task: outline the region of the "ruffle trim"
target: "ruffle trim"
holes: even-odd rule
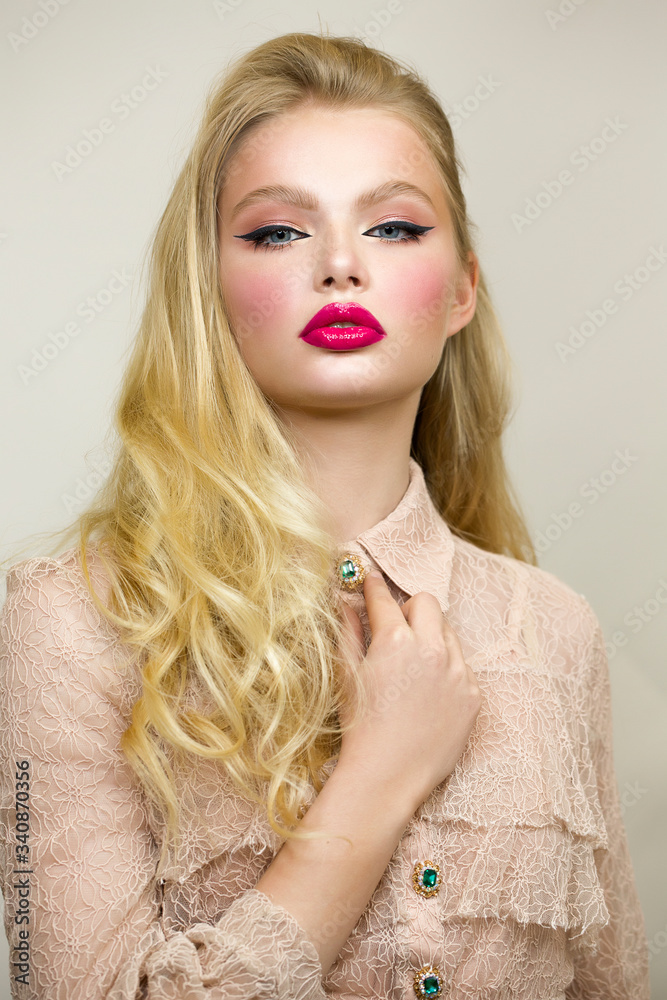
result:
[[[444,923],[452,918],[511,919],[521,924],[538,924],[564,930],[572,949],[579,952],[596,951],[600,931],[610,919],[591,842],[572,834],[569,830],[551,825],[536,828],[511,825],[475,828],[461,822],[448,822],[425,831],[418,839],[427,844],[428,858],[439,865],[442,877],[440,891],[430,902]],[[415,860],[401,852],[401,857],[392,859],[389,871],[396,889],[406,885],[405,865]]]
[[[426,819],[417,813],[405,831],[404,840],[393,857],[378,889],[369,903],[369,919],[373,924],[374,899],[379,907],[384,927],[400,919],[385,902],[388,887],[396,900],[411,890],[410,872],[416,858],[412,858],[417,842],[421,842],[420,854],[438,864],[443,875],[440,891],[430,902],[444,923],[454,918],[511,919],[521,924],[533,923],[563,929],[574,952],[595,952],[600,929],[610,921],[596,862],[596,837],[586,838],[556,821],[530,827],[507,818],[503,824],[478,825],[442,817]],[[220,879],[231,854],[237,874],[239,851],[273,858],[284,841],[272,830],[258,805],[233,798],[226,779],[218,773],[215,782],[215,799],[209,799],[208,782],[192,782],[187,798],[193,819],[184,839],[188,849],[178,857],[172,857],[163,875],[168,880],[183,884],[197,871],[218,858],[215,877]],[[225,805],[226,827],[216,826],[210,809],[211,800]],[[232,825],[229,816],[232,800],[237,811]],[[204,822],[207,798],[209,804],[208,831]],[[324,770],[332,771],[333,763]]]
[[[595,742],[581,706],[586,694],[575,680],[549,672],[532,670],[526,665],[507,664],[497,667],[476,668],[478,681],[485,699],[465,749],[448,778],[433,790],[417,812],[420,818],[435,824],[463,822],[474,827],[509,825],[535,827],[552,826],[565,828],[572,834],[587,841],[596,849],[609,848],[609,838],[599,797],[592,747]]]

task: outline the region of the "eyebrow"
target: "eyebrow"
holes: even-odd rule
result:
[[[280,185],[271,185],[256,189],[241,199],[234,209],[231,216],[231,221],[244,209],[263,200],[277,200],[310,211],[317,210],[318,201],[315,195],[303,188]],[[379,202],[401,194],[412,195],[435,210],[435,206],[428,194],[415,185],[405,181],[395,181],[382,184],[361,194],[356,198],[353,206],[355,210],[365,209]]]

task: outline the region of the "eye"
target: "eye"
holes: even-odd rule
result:
[[[289,246],[293,243],[300,239],[309,238],[308,234],[302,233],[292,227],[274,225],[261,227],[253,232],[235,237],[253,243],[255,251],[260,247],[267,250],[282,249]],[[294,233],[298,234],[295,239],[288,240],[284,238],[290,233]],[[280,238],[275,242],[265,238],[275,236]]]
[[[362,235],[371,235],[374,231],[379,230],[389,231],[390,236],[384,236],[374,237],[388,243],[404,243],[410,241],[420,242],[423,234],[434,228],[433,226],[427,227],[418,225],[402,220],[390,220],[367,231]],[[397,233],[404,232],[408,234],[402,237],[392,238]]]

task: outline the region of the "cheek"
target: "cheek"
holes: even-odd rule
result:
[[[280,328],[284,325],[289,325],[294,312],[293,293],[289,282],[285,281],[284,274],[278,274],[274,277],[251,270],[241,269],[227,273],[223,280],[223,288],[232,319],[238,335],[245,336],[249,334],[259,335],[266,330]]]
[[[450,270],[446,261],[438,260],[422,261],[407,265],[401,269],[400,279],[392,283],[387,292],[386,300],[390,307],[387,311],[388,315],[400,316],[405,329],[412,329],[418,332],[439,327],[439,323],[445,315],[450,286]]]
[[[406,346],[412,342],[413,337],[419,337],[422,343],[425,335],[432,333],[440,337],[442,333],[442,322],[446,312],[452,269],[444,254],[440,254],[436,257],[428,257],[403,263],[398,274],[393,275],[394,280],[388,282],[383,298],[387,317],[394,316],[400,323],[403,333],[407,339]]]

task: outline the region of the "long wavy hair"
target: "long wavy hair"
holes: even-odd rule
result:
[[[363,692],[354,679],[358,712],[344,728],[338,714],[346,701],[337,670],[343,627],[333,570],[335,547],[324,506],[309,486],[291,438],[244,364],[225,311],[219,277],[216,204],[240,143],[262,156],[263,125],[308,102],[336,109],[376,108],[397,115],[421,135],[441,175],[452,217],[458,263],[465,268],[473,243],[452,130],[439,101],[413,67],[352,38],[293,32],[267,41],[233,61],[209,92],[199,130],[153,237],[146,302],[114,412],[118,438],[109,476],[90,504],[65,532],[78,538],[84,572],[96,604],[137,656],[143,687],[120,745],[151,801],[166,819],[167,841],[178,842],[179,810],[169,753],[221,761],[241,793],[264,806],[271,826],[281,837],[312,837],[297,828],[311,784],[321,791],[321,767],[339,752],[341,735],[366,709]],[[486,550],[537,564],[536,555],[505,468],[501,438],[510,413],[510,357],[481,271],[474,319],[446,341],[438,367],[423,389],[411,443],[411,456],[421,465],[433,503],[454,533]],[[87,556],[90,545],[98,552],[111,582],[108,606],[94,593]],[[209,698],[207,708],[185,697],[190,680]]]

